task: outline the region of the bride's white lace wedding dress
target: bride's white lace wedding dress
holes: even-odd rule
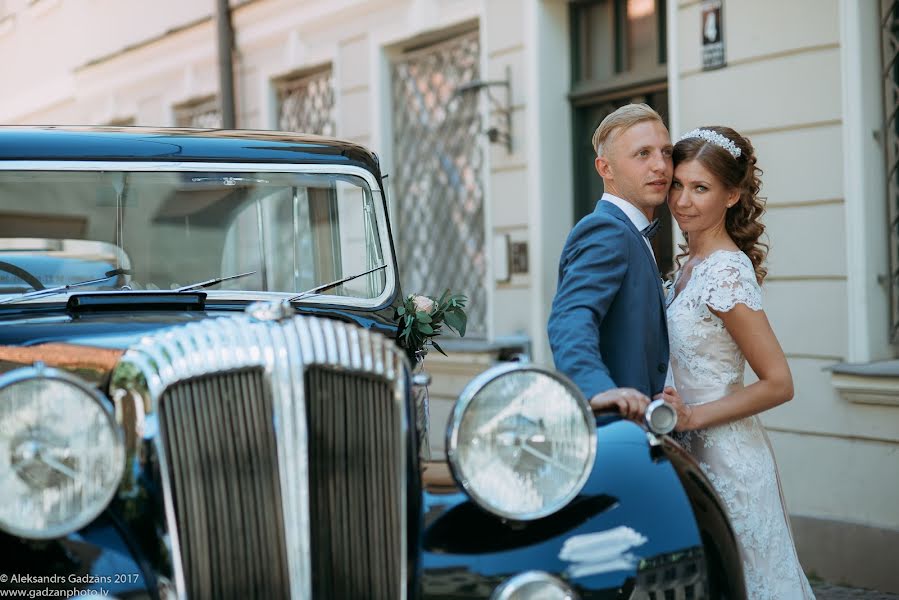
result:
[[[748,596],[751,600],[792,600],[813,599],[814,595],[798,561],[784,506],[775,460],[767,435],[758,418],[754,416],[720,426],[678,434],[678,441],[694,456],[724,502],[735,531],[743,558]],[[716,400],[743,386],[745,358],[721,321],[708,307],[724,313],[740,302],[754,310],[762,309],[762,297],[750,259],[743,252],[718,250],[694,266],[689,278],[678,294],[678,278],[668,295],[667,317],[671,354],[671,374],[676,388],[686,404],[700,404]]]

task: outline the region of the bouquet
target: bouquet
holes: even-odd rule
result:
[[[452,294],[448,289],[437,299],[424,295],[409,294],[395,309],[394,319],[397,323],[398,331],[397,340],[404,349],[413,365],[423,358],[428,350],[426,346],[431,345],[442,354],[447,355],[434,339],[441,334],[444,325],[462,337],[466,334],[467,316],[464,310],[467,300],[466,295]]]

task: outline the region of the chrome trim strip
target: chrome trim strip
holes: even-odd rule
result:
[[[397,494],[401,501],[400,541],[401,545],[400,571],[401,599],[408,598],[407,579],[406,477],[408,468],[405,446],[409,430],[409,416],[406,410],[405,356],[390,339],[354,325],[315,317],[299,316],[279,321],[258,321],[247,315],[235,315],[194,322],[146,337],[127,351],[114,372],[112,395],[135,378],[117,375],[136,369],[145,377],[149,404],[148,421],[155,418],[161,394],[174,383],[197,376],[248,367],[262,368],[272,390],[287,551],[292,599],[311,599],[310,521],[308,455],[304,374],[307,366],[320,365],[380,376],[393,383],[395,403],[402,417],[393,433],[400,439],[394,459],[399,471]],[[160,434],[153,441],[163,475],[163,492],[175,587],[178,598],[186,599],[186,585],[175,517],[173,493]]]
[[[350,165],[336,165],[332,164],[241,162],[237,163],[219,162],[153,161],[100,161],[42,160],[40,161],[0,161],[0,171],[8,170],[29,171],[54,170],[67,171],[85,171],[90,170],[159,172],[200,170],[212,172],[257,172],[261,171],[282,172],[296,172],[316,174],[349,174],[361,176],[368,181],[373,191],[381,191],[380,185],[371,172],[363,168]]]
[[[0,161],[0,171],[113,171],[136,172],[186,172],[195,171],[218,172],[267,172],[348,175],[358,176],[365,181],[373,195],[381,194],[380,203],[375,197],[373,203],[377,216],[379,241],[383,255],[388,255],[391,249],[387,218],[384,209],[386,202],[380,183],[369,170],[349,165],[317,164],[241,163],[212,162],[92,161],[81,161],[49,160],[45,161]],[[370,299],[354,298],[324,294],[313,296],[314,300],[305,299],[298,301],[313,304],[325,303],[346,306],[375,308],[383,305],[394,296],[397,276],[393,256],[386,263],[385,288],[378,297]],[[278,299],[289,297],[303,290],[297,290],[292,294],[277,294]],[[249,299],[260,299],[258,295]]]
[[[561,373],[530,363],[513,362],[494,366],[478,375],[467,384],[454,404],[449,417],[446,434],[446,451],[447,461],[454,478],[459,485],[474,502],[486,510],[503,518],[520,521],[527,521],[545,517],[558,511],[574,499],[586,483],[593,469],[596,454],[597,438],[595,418],[587,400],[571,380]],[[591,441],[586,462],[578,483],[567,496],[557,503],[537,512],[518,514],[508,513],[486,505],[472,492],[469,481],[464,477],[458,464],[458,434],[460,425],[465,412],[477,394],[486,386],[497,379],[508,376],[518,372],[536,372],[554,379],[564,386],[578,403]]]

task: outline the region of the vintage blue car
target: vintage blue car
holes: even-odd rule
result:
[[[378,158],[362,146],[324,138],[272,132],[40,127],[2,127],[0,131],[0,552],[0,588],[124,598],[527,599],[743,599],[745,594],[735,538],[720,501],[696,464],[668,437],[665,406],[645,428],[612,415],[594,415],[580,392],[561,375],[525,362],[501,363],[470,382],[454,406],[447,434],[448,461],[428,461],[422,381],[398,342],[393,308],[402,297]]]

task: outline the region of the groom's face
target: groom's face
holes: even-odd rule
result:
[[[668,131],[662,123],[654,120],[648,120],[636,124],[615,135],[604,156],[596,158],[596,167],[603,179],[607,191],[628,201],[651,217],[655,208],[665,202],[673,174],[672,155],[672,147]]]

